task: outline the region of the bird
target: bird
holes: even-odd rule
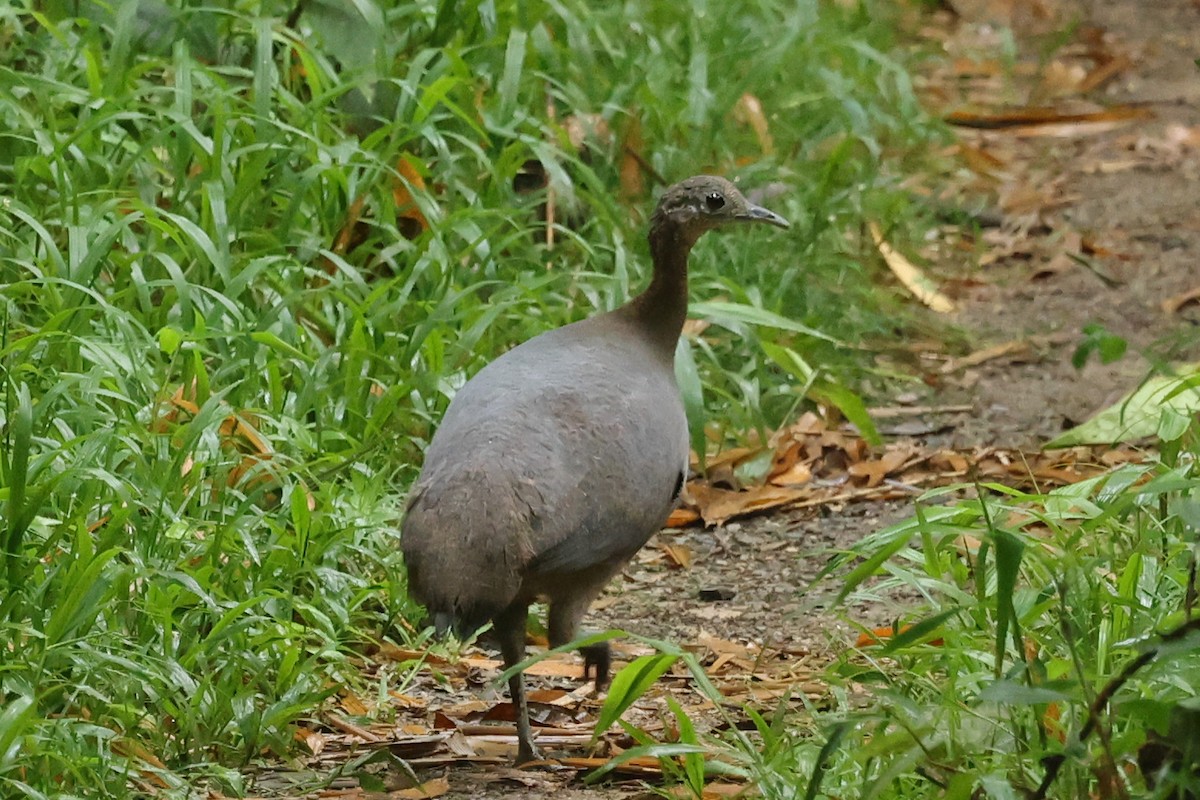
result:
[[[729,223],[747,222],[789,227],[784,217],[748,201],[728,179],[700,174],[664,190],[649,221],[648,241],[653,265],[651,281],[641,293],[618,308],[537,335],[492,360],[455,393],[427,449],[421,472],[410,490],[399,532],[409,593],[425,606],[440,636],[451,630],[465,638],[491,622],[507,670],[524,660],[529,605],[540,600],[548,603],[548,640],[553,648],[577,639],[582,619],[595,597],[664,523],[677,501],[688,473],[688,425],[672,362],[688,309],[688,253],[705,232]],[[533,740],[521,672],[515,672],[507,686],[516,710],[519,764],[541,758]],[[611,661],[608,643],[582,647],[585,680],[594,670],[597,691],[606,685]]]

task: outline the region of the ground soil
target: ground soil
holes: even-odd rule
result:
[[[917,404],[969,403],[971,412],[937,417],[938,443],[1034,447],[1080,421],[1137,384],[1149,371],[1152,359],[1167,355],[1197,358],[1195,309],[1167,314],[1162,302],[1200,284],[1200,147],[1156,150],[1179,127],[1200,130],[1200,5],[1192,0],[1090,0],[1060,12],[1083,14],[1077,21],[1103,29],[1111,45],[1129,56],[1133,65],[1091,96],[1103,106],[1135,102],[1151,110],[1154,116],[1101,133],[1029,138],[1005,144],[1018,156],[1015,169],[1028,169],[1035,180],[1061,183],[1060,202],[1043,216],[1048,241],[1070,229],[1103,243],[1106,254],[1094,258],[1103,275],[1079,265],[1034,278],[1045,265],[1046,252],[990,264],[956,298],[960,307],[953,322],[964,329],[973,349],[1033,335],[1034,346],[1020,355],[984,362],[937,383]],[[822,664],[835,657],[855,635],[849,620],[871,627],[890,624],[904,598],[878,599],[835,609],[836,581],[812,582],[832,553],[912,512],[905,502],[870,502],[776,514],[730,523],[722,528],[664,531],[596,603],[590,620],[596,628],[610,626],[685,644],[713,636]],[[640,796],[646,791],[635,783],[585,788],[572,770],[519,773],[505,768],[454,766],[426,770],[421,778],[447,777],[450,797],[554,796],[559,800]],[[1083,326],[1095,321],[1129,341],[1129,355],[1108,366],[1093,358],[1081,371],[1069,363]],[[682,546],[692,557],[686,569],[664,556],[662,544]],[[730,590],[731,599],[704,602],[700,590]],[[986,27],[986,21],[962,19],[962,26]],[[1036,32],[1023,42],[1031,49],[1040,45]],[[971,134],[977,142],[1006,133]]]

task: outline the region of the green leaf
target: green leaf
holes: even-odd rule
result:
[[[160,348],[166,355],[174,355],[181,345],[184,339],[183,333],[178,329],[168,326],[159,329],[157,336]]]
[[[908,626],[888,639],[880,653],[889,654],[910,646],[932,636],[946,620],[958,614],[960,609],[956,607],[951,607]]]
[[[996,577],[996,614],[995,659],[994,670],[998,675],[1001,670],[1008,631],[1011,629],[1015,647],[1019,652],[1022,645],[1014,605],[1014,596],[1025,544],[1015,535],[1007,530],[997,528],[992,530],[991,537],[995,553]]]
[[[809,778],[804,796],[805,800],[815,800],[819,793],[821,785],[827,774],[830,760],[841,744],[846,735],[854,728],[851,722],[841,721],[832,725],[818,755],[812,772]]]
[[[760,345],[769,358],[790,374],[801,380],[804,384],[800,392],[835,407],[854,425],[869,444],[878,445],[882,443],[882,439],[862,400],[857,394],[832,380],[820,377],[818,371],[811,366],[793,349],[764,341]]]
[[[650,745],[638,746],[624,751],[617,756],[586,776],[585,783],[594,783],[623,764],[634,759],[650,757],[661,759],[673,758],[677,756],[696,754],[702,755],[707,752],[704,747],[694,744],[672,743],[658,743]]]
[[[989,684],[979,693],[979,701],[1013,706],[1044,705],[1053,702],[1068,702],[1071,698],[1070,694],[1045,686],[1033,686],[1007,679],[1000,679]]]
[[[593,736],[593,741],[610,728],[634,702],[640,698],[678,659],[678,655],[661,653],[638,657],[617,673],[613,680],[597,720]]]
[[[1115,404],[1101,411],[1087,421],[1046,443],[1043,447],[1047,449],[1063,448],[1087,444],[1109,444],[1132,441],[1154,435],[1159,429],[1162,412],[1166,410],[1189,417],[1200,411],[1200,363],[1180,366],[1175,376],[1156,376],[1146,381]],[[1168,424],[1167,433],[1174,429]]]
[[[724,301],[691,302],[689,309],[689,316],[704,318],[724,326],[746,324],[799,333],[835,344],[842,344],[838,340],[822,332],[783,316],[755,306]]]
[[[503,72],[497,88],[499,99],[499,118],[505,120],[511,119],[517,104],[517,94],[525,58],[528,35],[525,30],[515,29],[510,32],[506,48]]]
[[[681,336],[677,343],[674,364],[676,380],[682,396],[688,422],[691,449],[700,456],[702,469],[707,451],[707,443],[705,435],[705,427],[707,420],[703,392],[703,384],[696,363],[691,343]]]

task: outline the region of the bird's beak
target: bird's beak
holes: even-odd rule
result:
[[[745,210],[736,217],[740,220],[750,222],[760,222],[769,224],[785,229],[789,227],[789,222],[781,216],[765,208],[752,204],[748,204]]]

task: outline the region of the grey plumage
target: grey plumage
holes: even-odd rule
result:
[[[723,178],[699,175],[666,190],[651,220],[650,243],[656,271],[647,290],[619,309],[539,335],[494,360],[456,394],[429,447],[423,470],[411,493],[400,537],[412,593],[429,609],[440,631],[452,627],[465,634],[492,620],[508,667],[523,659],[527,608],[540,597],[549,601],[549,639],[554,647],[577,638],[580,621],[594,597],[666,520],[685,477],[688,452],[687,423],[673,372],[673,354],[687,309],[687,252],[704,231],[728,221],[759,221],[786,227],[783,218],[749,203]],[[509,684],[518,712],[519,762],[536,757],[519,674]],[[585,650],[585,669],[595,668],[598,687],[607,679],[608,649],[604,644]]]

